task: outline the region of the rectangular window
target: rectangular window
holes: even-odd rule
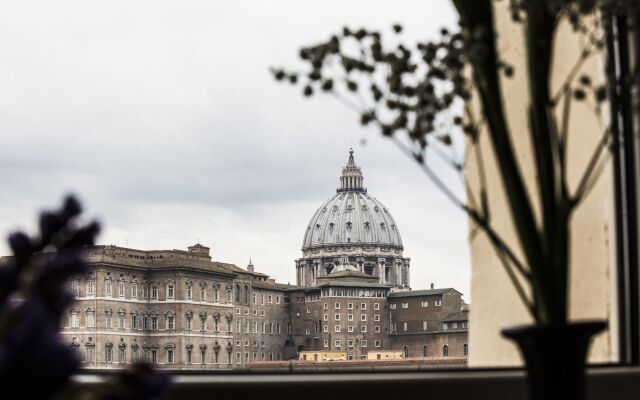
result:
[[[126,351],[124,348],[120,348],[122,349],[119,349],[119,363],[125,363],[126,361]]]
[[[118,294],[121,298],[125,297],[125,282],[123,281],[119,281],[118,284]]]
[[[138,295],[138,290],[137,283],[132,283],[131,288],[131,298],[133,299],[137,299]]]
[[[276,304],[280,304],[280,295],[276,295]]]
[[[112,315],[111,313],[107,313],[105,317],[105,324],[106,328],[112,328]]]
[[[458,322],[453,322],[452,325],[452,329],[456,329],[458,328],[457,323]]]
[[[443,323],[442,328],[443,326],[443,330],[448,330],[448,325],[447,323]]]
[[[377,348],[379,348],[381,345],[381,341],[379,340],[375,340],[374,342],[374,346]]]
[[[407,322],[403,322],[403,331],[407,332],[406,331],[408,330],[408,324]]]
[[[236,315],[240,315],[241,313],[241,312],[240,308],[236,308]]]
[[[349,340],[347,341],[347,345],[349,348],[353,348],[354,346],[354,342],[353,340]]]
[[[334,306],[334,307],[336,310],[340,309],[340,303],[338,302],[336,302]]]
[[[245,321],[244,326],[245,324],[245,333],[249,333],[249,321],[247,321],[249,320]]]
[[[244,310],[244,315],[247,316],[249,315],[249,310],[250,309],[246,308]]]
[[[407,303],[402,303],[402,307],[403,309],[407,309],[409,308],[409,304]]]
[[[352,308],[353,310],[353,303],[348,303],[347,305],[347,309],[351,310]]]
[[[118,313],[118,328],[123,329],[125,328],[125,315],[124,313],[120,313],[119,315]]]
[[[87,352],[87,357],[86,361],[89,362],[94,362],[94,348],[92,347],[87,347],[86,354]]]
[[[324,314],[323,316],[323,320],[326,321],[328,321],[328,314]]]
[[[374,310],[380,310],[380,304],[378,303],[374,303]]]
[[[143,284],[143,298],[145,299],[149,298],[149,285],[147,284]]]
[[[74,279],[71,283],[71,289],[73,296],[78,297],[79,295],[80,290],[79,289],[80,284],[79,281],[75,280]]]
[[[158,289],[157,285],[152,285],[151,288],[151,299],[158,299]]]
[[[190,284],[186,286],[186,299],[188,300],[192,300],[193,298],[193,289],[191,284]]]
[[[73,328],[78,328],[79,326],[79,321],[78,314],[76,313],[72,313],[70,319],[70,327]]]
[[[108,363],[112,363],[113,361],[113,352],[112,348],[107,348],[106,350],[105,357],[105,361]]]
[[[354,331],[353,325],[348,325],[348,332],[351,333]]]
[[[167,284],[167,298],[170,299],[174,299],[174,286],[173,284],[169,284],[168,286]]]
[[[362,348],[366,348],[367,346],[367,340],[362,340],[361,342],[361,346]]]
[[[427,331],[427,321],[423,321],[423,331]]]
[[[436,300],[435,303],[436,306],[441,306],[442,302],[441,300]]]
[[[328,331],[329,326],[325,324],[323,327],[323,332],[327,333]]]
[[[335,317],[335,321],[340,321],[340,314],[335,314],[334,319]]]
[[[366,321],[367,319],[367,315],[365,314],[361,314],[361,321]]]
[[[374,332],[376,333],[380,333],[381,331],[380,326],[374,326]]]
[[[95,294],[95,281],[91,280],[89,281],[87,281],[86,288],[87,296],[94,296]]]
[[[361,310],[365,310],[367,309],[366,305],[367,307],[366,303],[361,303]]]
[[[143,327],[145,330],[149,330],[150,328],[149,317],[147,316],[143,316]]]
[[[428,308],[428,301],[423,301],[422,303],[421,301],[421,306],[426,308],[427,306]]]
[[[374,320],[375,322],[379,322],[380,320],[380,316],[379,314],[375,314],[374,316]]]
[[[174,328],[174,322],[175,320],[173,316],[168,316],[167,319],[167,329],[169,330],[173,330]]]
[[[157,364],[157,350],[152,350],[151,353],[151,363],[155,364],[156,362]]]
[[[111,297],[112,295],[112,282],[111,280],[107,280],[105,283],[105,295]]]
[[[152,316],[151,319],[151,330],[158,330],[158,323],[157,318],[156,316]]]
[[[390,308],[391,310],[395,310],[396,309],[396,305],[397,304],[394,303],[390,304]]]
[[[335,332],[339,333],[341,331],[340,326],[341,325],[336,325],[334,329],[335,331]]]
[[[189,349],[187,349],[187,356],[186,363],[191,364],[192,362],[192,351],[189,347]]]
[[[366,325],[362,325],[361,328],[361,332],[367,332],[367,327]]]
[[[132,362],[136,363],[137,361],[138,363],[138,349],[133,349],[132,352]]]
[[[329,340],[324,340],[324,344],[323,342],[325,348],[328,348],[329,346]]]
[[[201,302],[205,302],[206,300],[206,288],[205,286],[201,286],[200,289],[200,300]]]
[[[192,330],[192,319],[191,317],[187,317],[186,320],[186,330]]]
[[[326,310],[328,309],[328,304],[326,303],[323,304],[323,309]]]
[[[353,318],[353,314],[348,314],[347,317],[348,317],[348,321],[352,321],[354,320]]]
[[[95,316],[93,312],[89,312],[86,316],[86,327],[89,328],[94,328],[95,326]]]
[[[339,340],[335,340],[334,344],[336,348],[340,348],[341,346],[341,341]]]
[[[271,304],[272,304],[272,295],[268,295],[268,303]]]
[[[265,304],[265,298],[264,294],[261,294],[260,297],[260,304],[263,305]]]

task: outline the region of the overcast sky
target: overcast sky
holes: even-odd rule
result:
[[[302,98],[299,88],[275,83],[268,72],[269,65],[298,66],[298,47],[322,41],[345,25],[386,30],[395,22],[404,24],[406,42],[435,37],[441,26],[452,26],[456,20],[448,1],[192,1],[153,1],[4,2],[0,7],[0,129],[3,138],[0,147],[0,231],[5,236],[15,228],[35,229],[35,211],[58,204],[65,193],[74,192],[84,201],[89,215],[99,217],[105,228],[98,242],[143,249],[184,249],[198,240],[212,248],[213,259],[245,266],[251,256],[257,269],[281,281],[295,283],[294,260],[299,257],[305,227],[315,210],[334,193],[349,147],[353,147],[370,193],[386,205],[396,221],[412,266],[411,279],[413,289],[425,288],[431,283],[458,288],[469,300],[470,272],[467,220],[433,187],[418,167],[375,131],[362,130],[354,113],[330,97]],[[9,254],[3,242],[0,254]]]

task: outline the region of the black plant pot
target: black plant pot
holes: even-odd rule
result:
[[[571,323],[559,326],[539,326],[529,325],[506,328],[502,330],[502,335],[517,343],[526,365],[528,378],[529,400],[548,400],[552,399],[575,400],[585,400],[585,366],[586,358],[592,337],[606,328],[606,323],[601,321],[591,321],[589,322]]]

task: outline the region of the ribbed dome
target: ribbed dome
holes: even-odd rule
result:
[[[340,179],[341,187],[337,189],[337,194],[322,205],[315,213],[307,227],[304,237],[302,251],[316,246],[356,244],[389,245],[402,248],[402,243],[399,231],[394,220],[386,208],[376,199],[368,194],[362,186],[363,179],[360,170],[355,164],[352,149],[347,166],[343,168],[343,173]]]

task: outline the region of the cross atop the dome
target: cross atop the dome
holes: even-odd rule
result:
[[[353,154],[354,152],[352,148],[350,148],[349,151],[349,157],[347,165],[347,167],[356,167]]]

